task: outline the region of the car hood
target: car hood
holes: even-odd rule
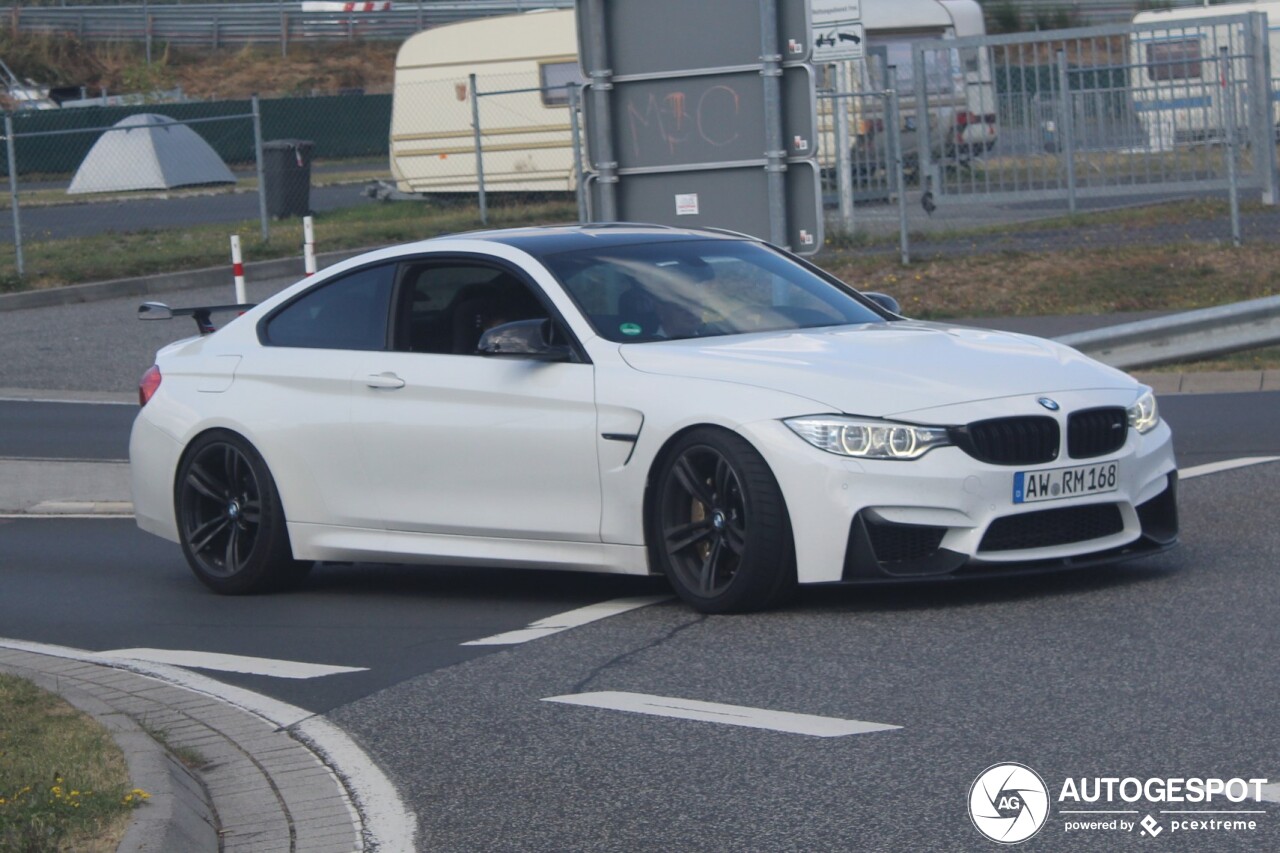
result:
[[[621,347],[622,358],[635,369],[650,373],[725,381],[804,396],[837,412],[883,417],[977,400],[1088,389],[1136,387],[1133,379],[1066,346],[1030,336],[917,321],[897,321],[792,332],[755,334],[626,345]]]

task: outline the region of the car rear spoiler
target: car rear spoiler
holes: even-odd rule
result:
[[[171,308],[162,302],[146,302],[138,307],[138,320],[165,320],[181,316],[189,316],[194,319],[201,335],[207,335],[217,330],[211,320],[212,313],[233,312],[242,313],[254,307],[254,304],[234,304],[180,308]]]

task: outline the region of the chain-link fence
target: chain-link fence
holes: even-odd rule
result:
[[[922,42],[868,40],[865,59],[818,69],[819,166],[830,239],[907,259],[943,254],[1137,243],[1272,239],[1280,223],[1275,206],[1277,117],[1266,18],[1256,14],[1100,28]],[[378,195],[427,199],[430,208],[477,205],[484,220],[498,207],[533,199],[580,200],[584,157],[576,57],[519,60],[527,70],[469,74],[464,66],[425,67],[422,80],[398,80],[395,95],[262,101],[257,136],[250,101],[23,112],[12,115],[0,170],[10,174],[10,215],[0,226],[0,274],[17,268],[19,245],[114,231],[179,230],[202,223],[261,221],[264,237],[274,219],[263,200],[274,169],[255,157],[256,141],[286,140],[302,140],[278,159],[319,160],[316,169],[357,176],[317,210],[356,204],[352,182],[388,178]],[[205,142],[232,176],[149,189],[114,184],[77,192],[77,175],[96,159],[103,174],[137,177],[142,161],[111,143],[99,159],[90,155],[102,139],[171,136],[181,131]],[[1113,228],[1095,211],[1161,204],[1139,223]],[[173,126],[113,127],[142,108],[169,117]],[[407,227],[372,232],[368,245],[417,235]],[[1053,220],[1074,215],[1071,229]]]

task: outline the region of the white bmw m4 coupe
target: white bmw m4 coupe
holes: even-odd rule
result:
[[[142,529],[179,543],[197,578],[220,593],[248,593],[295,583],[315,561],[390,562],[662,574],[687,603],[704,612],[747,611],[775,604],[796,585],[1003,576],[1117,561],[1170,548],[1177,541],[1176,469],[1170,432],[1148,387],[1067,347],[1032,337],[904,319],[888,296],[864,295],[804,261],[741,234],[615,224],[493,231],[438,238],[364,254],[301,281],[212,331],[210,310],[144,305],[143,315],[196,314],[203,335],[164,347],[143,379],[131,444],[134,508]]]

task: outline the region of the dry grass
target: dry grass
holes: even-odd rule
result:
[[[1186,244],[1030,253],[1011,252],[938,259],[902,267],[894,257],[861,255],[850,249],[821,255],[821,265],[859,288],[887,292],[899,299],[908,315],[924,318],[1074,314],[1103,315],[1116,312],[1154,310],[1188,310],[1267,296],[1280,292],[1280,245],[1255,242],[1238,249],[1207,244]]]
[[[87,853],[111,853],[116,850],[127,826],[129,813],[146,795],[130,789],[123,755],[102,726],[58,698],[14,676],[0,675],[0,850],[24,853],[72,850]]]

